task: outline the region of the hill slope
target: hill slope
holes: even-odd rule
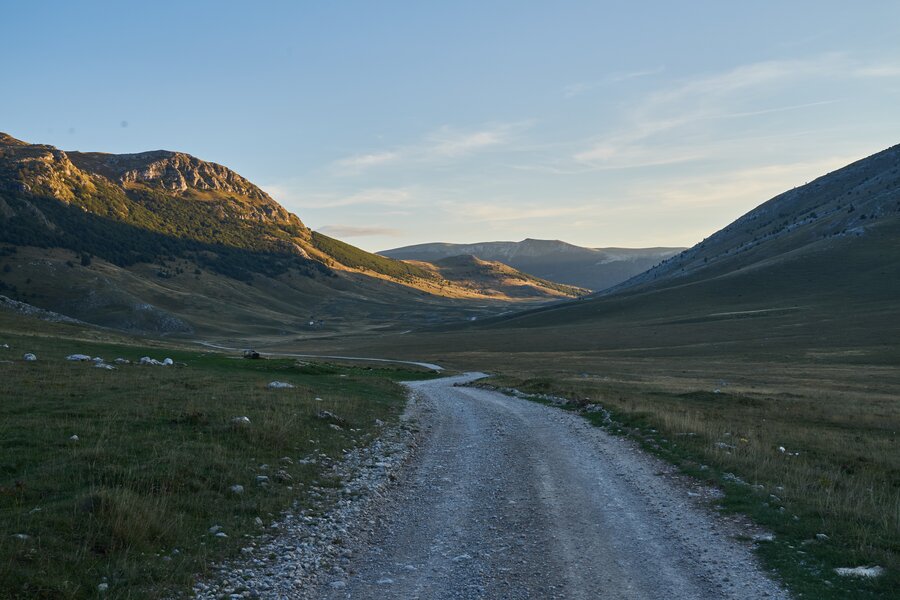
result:
[[[282,332],[298,322],[343,319],[361,323],[384,322],[403,314],[408,319],[419,315],[427,321],[472,310],[482,315],[486,305],[465,307],[463,300],[540,301],[579,295],[584,291],[530,279],[531,296],[507,296],[509,274],[480,273],[477,285],[451,272],[374,255],[311,230],[262,190],[226,167],[181,153],[164,150],[121,155],[61,151],[53,146],[29,144],[0,133],[0,243],[7,243],[0,292],[90,322],[131,329],[176,332],[225,330],[269,323]],[[217,321],[211,322],[203,305],[216,305]],[[165,307],[148,319],[144,306]]]
[[[657,264],[662,260],[678,253],[683,248],[589,248],[577,246],[557,240],[526,239],[519,242],[487,242],[472,244],[429,243],[387,250],[379,253],[385,256],[403,260],[434,261],[454,256],[471,255],[487,261],[501,262],[521,271],[545,279],[598,291],[611,287]]]

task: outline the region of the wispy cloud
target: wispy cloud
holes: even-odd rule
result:
[[[363,169],[392,162],[399,158],[399,154],[395,152],[386,151],[383,152],[364,154],[347,157],[336,162],[338,166],[354,169]]]
[[[331,236],[339,238],[358,237],[398,237],[404,234],[401,230],[387,227],[369,226],[333,225],[326,225],[318,228],[318,232]]]
[[[834,98],[783,105],[748,107],[748,103],[774,102],[786,86],[797,86],[801,83],[825,76],[834,77],[836,73],[851,76],[860,68],[841,54],[829,54],[805,60],[768,61],[739,66],[724,72],[684,80],[649,94],[635,102],[624,116],[625,126],[596,138],[592,143],[572,155],[574,162],[597,170],[642,167],[693,161],[712,156],[711,152],[718,149],[717,132],[706,125],[716,120],[749,118],[781,112],[803,110],[839,101]]]
[[[516,221],[534,219],[544,219],[585,213],[594,209],[590,206],[541,206],[537,205],[525,206],[512,206],[490,203],[464,203],[445,206],[445,210],[467,218],[490,222],[503,221]]]
[[[571,98],[601,87],[611,84],[620,83],[635,79],[661,74],[665,71],[665,67],[661,65],[657,67],[623,72],[613,73],[602,79],[594,81],[585,81],[573,83],[568,85],[563,88],[562,93],[565,98]]]
[[[332,166],[340,175],[355,175],[367,170],[378,167],[415,164],[422,165],[458,160],[477,153],[509,144],[517,132],[527,128],[529,124],[520,122],[491,124],[475,129],[460,129],[445,125],[427,134],[418,142],[385,150],[353,155],[335,161]]]
[[[506,143],[511,127],[504,125],[475,131],[461,132],[445,126],[430,135],[425,149],[428,154],[446,157],[457,157],[473,153],[492,146],[497,146]]]
[[[692,209],[724,205],[745,206],[754,206],[784,191],[803,184],[854,161],[859,156],[839,156],[813,161],[766,165],[706,175],[667,181],[664,186],[640,186],[632,192],[639,197],[652,197],[659,206]]]

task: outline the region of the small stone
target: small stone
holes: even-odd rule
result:
[[[827,541],[829,538],[829,536],[823,533],[817,533],[815,537],[816,537],[817,540],[823,541]]]
[[[294,385],[286,382],[276,381],[271,381],[267,387],[271,389],[287,389],[294,388]]]
[[[32,353],[27,353],[23,355],[23,360],[28,361],[36,361],[37,359],[36,355]]]
[[[264,475],[257,475],[256,478],[257,483],[260,484],[268,483],[269,479],[269,477]]]
[[[162,362],[161,364],[164,366],[172,366],[174,363],[173,359],[169,358],[165,358]]]
[[[380,585],[389,585],[394,583],[394,580],[390,578],[385,577],[378,580],[377,579],[377,584]]]
[[[236,485],[233,485],[229,488],[232,493],[237,494],[243,494],[244,490],[243,486],[239,484],[234,484]]]
[[[32,537],[27,534],[22,533],[18,533],[11,536],[15,539],[22,541],[27,541]]]
[[[97,587],[98,592],[103,593],[107,591],[109,587],[108,583],[99,583]]]
[[[239,417],[234,417],[231,421],[232,424],[239,427],[245,427],[251,424],[249,417],[245,416],[237,416]]]
[[[207,530],[211,534],[215,534],[222,530],[222,526],[220,525],[214,525]]]
[[[215,534],[215,537],[220,538],[226,538],[229,536],[224,532],[220,531]]]
[[[333,589],[344,589],[346,586],[346,582],[338,580],[339,581],[334,581],[329,584],[329,586]]]

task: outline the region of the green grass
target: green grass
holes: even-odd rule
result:
[[[0,342],[12,347],[1,352],[0,367],[0,556],[0,596],[18,598],[93,598],[101,581],[109,582],[109,598],[152,598],[187,587],[216,561],[235,555],[248,536],[262,531],[253,521],[259,516],[267,525],[294,504],[307,505],[306,488],[316,482],[327,484],[322,464],[299,464],[297,460],[314,453],[338,459],[344,450],[368,442],[376,432],[375,419],[394,421],[404,405],[404,392],[396,381],[429,376],[422,372],[402,369],[303,364],[292,360],[245,360],[212,353],[138,345],[113,335],[5,316],[0,319]],[[112,358],[169,357],[187,364],[185,368],[123,366],[113,372],[63,360],[75,352]],[[349,426],[337,432],[315,414],[324,408],[348,420]],[[295,389],[269,390],[265,384],[275,379],[295,384]],[[238,416],[248,416],[252,424],[242,428],[231,423]],[[207,531],[220,524],[229,537],[217,538]],[[31,363],[20,360],[23,352],[34,352],[40,360]],[[269,475],[270,486],[257,486],[256,475]],[[229,491],[236,483],[245,486],[243,495]],[[36,328],[36,333],[21,333],[23,326]]]
[[[613,414],[613,423],[607,423],[601,413],[585,413],[586,418],[610,431],[636,439],[646,449],[679,466],[686,473],[718,485],[726,492],[720,510],[745,514],[775,534],[775,541],[759,543],[759,555],[796,594],[828,599],[893,597],[900,584],[900,457],[897,452],[900,411],[888,397],[853,398],[846,392],[834,394],[826,382],[812,396],[798,388],[779,394],[741,389],[716,393],[709,389],[672,390],[659,382],[557,375],[540,377],[524,374],[494,378],[493,383],[535,394],[551,394],[573,399],[572,409],[589,402],[598,402]],[[887,569],[887,575],[873,581],[836,576],[834,567],[879,565]]]
[[[317,232],[312,232],[312,242],[314,247],[331,257],[338,262],[349,267],[367,270],[402,280],[409,280],[416,277],[426,279],[433,279],[434,275],[425,269],[397,260],[387,258],[364,251],[348,244]]]

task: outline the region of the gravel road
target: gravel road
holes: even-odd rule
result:
[[[399,474],[399,481],[368,517],[363,532],[347,552],[343,568],[322,579],[318,590],[307,590],[308,597],[443,599],[447,598],[686,599],[789,598],[786,592],[761,572],[748,545],[735,540],[736,525],[712,513],[662,462],[636,450],[630,442],[609,435],[572,413],[490,391],[453,385],[477,379],[477,373],[457,377],[411,383],[418,419],[425,433],[413,460]]]

